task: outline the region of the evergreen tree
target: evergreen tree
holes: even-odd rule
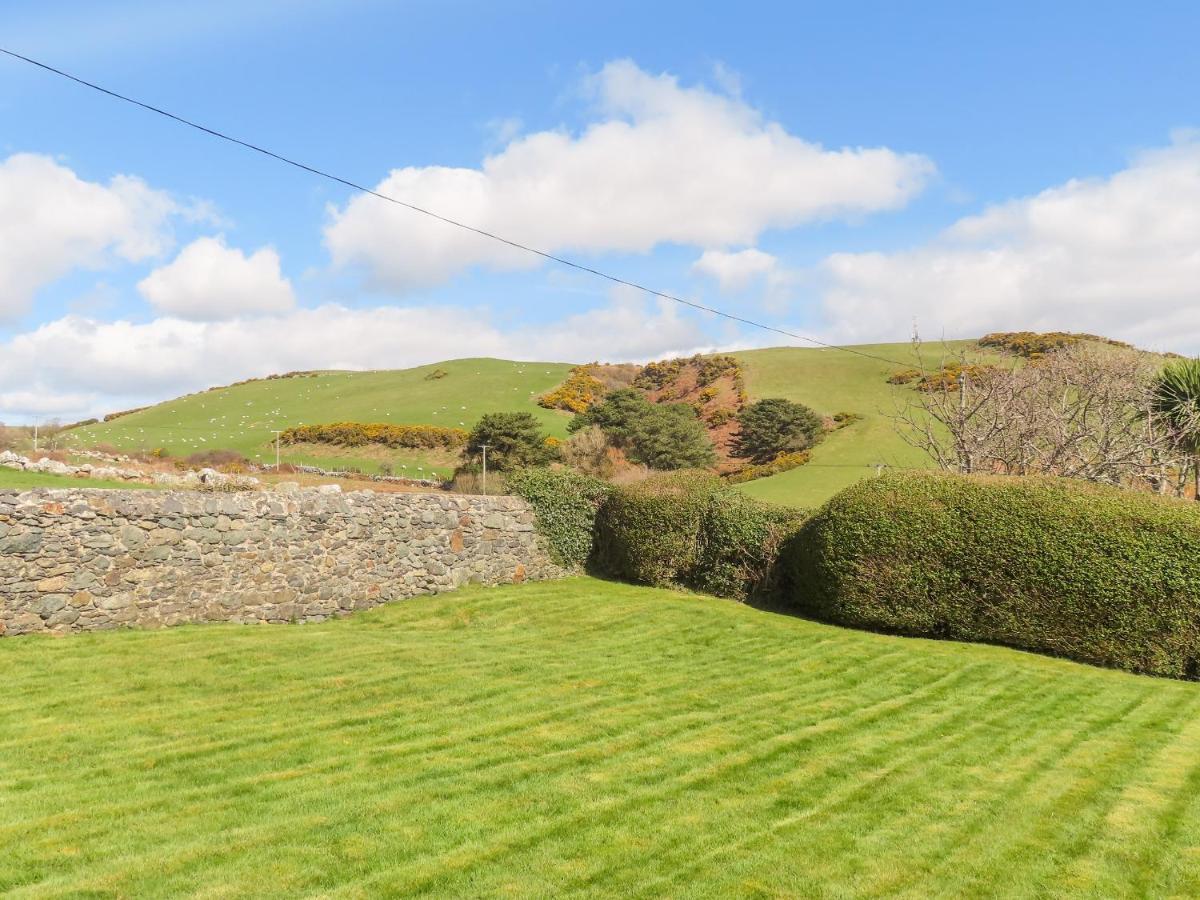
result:
[[[738,414],[739,431],[735,437],[734,454],[758,464],[769,462],[782,453],[807,449],[815,443],[822,430],[822,420],[813,410],[804,405],[780,398],[769,398],[750,404]]]

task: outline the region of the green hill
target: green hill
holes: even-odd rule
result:
[[[100,424],[72,430],[68,442],[78,447],[106,444],[125,450],[163,448],[176,457],[212,449],[231,449],[266,462],[274,460],[273,430],[301,424],[343,421],[433,424],[469,428],[483,413],[499,411],[530,411],[538,417],[552,435],[565,438],[567,416],[537,407],[536,397],[563,381],[570,364],[482,359],[462,359],[409,369],[362,372],[331,371],[252,381],[185,396]],[[372,456],[369,451],[347,452],[324,448],[284,448],[285,461],[323,465],[355,465],[366,471],[376,470],[383,459],[400,461],[410,474],[447,473],[453,464],[435,454],[414,452]]]
[[[65,440],[78,447],[106,444],[127,450],[163,448],[175,457],[213,449],[231,449],[264,462],[273,460],[273,430],[301,424],[341,421],[411,423],[471,427],[482,413],[498,411],[531,411],[554,437],[566,437],[567,414],[538,408],[535,398],[565,380],[571,364],[465,358],[411,369],[362,372],[330,371],[251,381],[182,397],[104,423],[71,430]],[[805,403],[824,415],[853,411],[862,419],[831,435],[813,451],[812,462],[802,468],[741,486],[751,496],[789,505],[815,506],[857,479],[873,475],[878,465],[909,467],[929,465],[921,453],[902,442],[887,417],[912,389],[887,383],[894,370],[918,363],[909,343],[856,346],[866,356],[832,349],[780,348],[738,352],[751,398],[783,397]],[[317,446],[284,447],[284,461],[374,471],[386,460],[404,474],[449,474],[455,461],[447,454]],[[937,365],[944,351],[940,344],[929,348],[926,364]],[[946,350],[977,349],[973,341],[947,344]]]

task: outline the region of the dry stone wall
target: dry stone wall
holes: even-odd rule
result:
[[[468,582],[495,584],[567,575],[552,561],[534,527],[533,510],[520,498],[361,492],[227,493],[39,489],[0,491],[0,634],[83,631],[128,626],[155,627],[191,622],[288,622],[317,621],[398,599],[452,589]]]

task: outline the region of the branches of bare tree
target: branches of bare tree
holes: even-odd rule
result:
[[[1169,424],[1154,410],[1154,382],[1162,364],[1153,355],[1114,347],[1079,344],[1048,355],[1043,359],[1008,367],[970,367],[964,357],[957,360],[963,372],[953,385],[945,379],[934,379],[899,404],[892,419],[904,441],[926,452],[941,468],[964,473],[979,472],[1019,475],[1054,475],[1116,485],[1147,485],[1160,492],[1182,494],[1192,457],[1179,439],[1179,423]]]

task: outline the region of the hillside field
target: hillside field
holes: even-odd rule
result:
[[[836,628],[709,598],[579,578],[409,600],[320,625],[215,625],[0,641],[0,860],[0,891],[19,896],[744,896],[749,897],[998,896],[1196,896],[1200,891],[1200,685],[1139,677],[993,647],[882,636]]]
[[[536,415],[551,436],[565,438],[568,414],[539,408],[535,398],[563,381],[570,365],[470,358],[406,370],[360,372],[325,372],[312,376],[262,380],[182,397],[105,423],[69,431],[65,439],[75,446],[107,444],[126,449],[164,448],[177,457],[214,448],[231,448],[262,462],[274,461],[273,428],[339,421],[421,423],[470,428],[483,412],[528,411]],[[896,360],[897,364],[831,349],[785,348],[745,351],[734,354],[743,366],[750,398],[783,397],[807,404],[825,416],[844,411],[858,414],[862,420],[834,433],[816,447],[808,466],[740,486],[749,495],[788,505],[814,507],[853,482],[874,473],[877,465],[927,467],[925,456],[902,442],[887,417],[913,390],[888,384],[886,379],[899,368],[917,365],[912,347],[907,343],[862,346],[861,352]],[[283,449],[283,460],[335,468],[351,466],[373,473],[382,461],[392,461],[397,474],[448,476],[454,465],[444,454],[352,448],[339,449],[311,446]],[[944,353],[975,347],[971,341],[926,346],[926,364],[937,368]],[[441,379],[426,378],[437,369],[448,373]]]
[[[527,363],[490,359],[464,359],[404,370],[357,372],[321,372],[311,376],[259,380],[182,397],[108,422],[68,431],[71,446],[107,444],[123,449],[165,449],[176,457],[211,449],[234,449],[255,461],[274,462],[273,430],[296,425],[344,421],[430,424],[470,428],[482,413],[502,411],[531,411],[553,436],[566,437],[566,415],[537,407],[535,398],[564,380],[571,365],[556,363]],[[319,453],[310,448],[292,455],[285,446],[284,461],[330,466],[354,465],[366,471],[376,471],[381,460],[370,454]],[[396,473],[420,476],[433,473],[449,474],[444,458],[409,452],[397,455]],[[440,368],[446,377],[426,378]]]
[[[874,474],[878,465],[903,468],[925,468],[932,465],[927,457],[904,442],[888,417],[914,393],[913,387],[892,385],[886,379],[898,369],[919,366],[911,343],[856,346],[852,348],[875,357],[896,360],[903,366],[834,349],[776,348],[735,353],[744,366],[750,398],[781,397],[805,404],[826,416],[845,411],[858,414],[863,419],[831,434],[813,449],[811,463],[788,472],[737,486],[747,494],[764,500],[800,507],[817,507],[844,487]],[[926,366],[936,371],[945,357],[964,350],[974,359],[996,359],[995,355],[980,350],[972,340],[925,345],[923,352]]]

